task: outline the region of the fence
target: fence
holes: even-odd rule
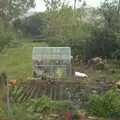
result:
[[[80,82],[74,81],[64,82],[66,81],[48,81],[32,80],[21,86],[16,90],[16,94],[14,100],[18,102],[22,102],[32,98],[38,98],[45,95],[46,96],[47,96],[53,100],[60,100],[58,101],[65,100],[71,100],[73,98],[74,100],[76,95],[77,96],[79,97],[76,99],[80,99],[81,102],[84,108],[84,104],[85,102],[85,105],[88,100],[88,96],[90,93],[94,93],[100,95],[104,95],[104,93],[112,87],[112,84],[107,85],[102,85],[90,86],[87,84],[81,84]]]

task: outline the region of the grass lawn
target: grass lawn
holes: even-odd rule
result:
[[[32,70],[32,47],[35,46],[46,46],[48,45],[44,43],[40,43],[26,42],[22,42],[23,45],[21,47],[15,48],[9,48],[8,51],[4,54],[0,54],[0,72],[5,72],[3,71],[7,72],[9,80],[10,79],[19,79],[24,78],[30,76],[31,76]]]

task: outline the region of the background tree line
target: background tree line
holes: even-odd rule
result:
[[[18,18],[24,14],[31,8],[35,7],[35,1],[33,0],[16,0],[18,1],[14,0],[0,0],[0,24],[1,22],[0,29],[0,52],[9,46],[10,42],[14,40],[16,35],[16,34],[15,30],[17,29],[14,29],[12,24],[13,24],[14,21],[18,19]]]
[[[82,57],[86,57],[91,58],[91,57],[100,56],[110,58],[120,58],[120,4],[120,0],[105,0],[101,5],[99,8],[96,8],[88,7],[85,1],[79,0],[75,0],[74,3],[74,8],[73,8],[69,5],[69,1],[65,2],[61,0],[44,0],[46,7],[46,11],[41,13],[38,12],[31,16],[23,18],[19,17],[19,16],[23,14],[32,7],[34,7],[34,1],[28,0],[26,0],[26,6],[22,7],[24,3],[23,1],[15,2],[15,0],[11,0],[11,2],[7,2],[5,3],[1,1],[1,5],[3,4],[7,6],[9,6],[9,13],[4,15],[3,13],[8,13],[3,11],[0,21],[4,21],[2,25],[6,26],[11,23],[15,34],[20,35],[22,34],[24,37],[28,37],[32,36],[34,37],[43,35],[43,37],[37,39],[37,42],[43,41],[47,42],[50,46],[69,46],[72,48],[73,56],[78,55]],[[76,2],[79,3],[79,7],[77,9],[76,6]],[[18,4],[22,6],[17,8]],[[5,21],[1,19],[5,19],[7,21]],[[5,38],[3,39],[7,39],[9,38]],[[2,31],[4,30],[3,28]]]

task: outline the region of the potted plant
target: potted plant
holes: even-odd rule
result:
[[[78,120],[85,120],[85,110],[79,110],[77,111],[78,115]]]

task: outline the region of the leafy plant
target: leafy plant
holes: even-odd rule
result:
[[[120,95],[119,97],[114,89],[113,89],[109,91],[103,96],[91,95],[89,101],[90,109],[90,113],[92,113],[94,115],[106,117],[116,116],[120,116]]]
[[[28,107],[27,111],[32,112],[40,112],[38,113],[45,111],[43,110],[48,109],[49,110],[51,106],[51,103],[49,99],[47,98],[49,97],[43,96],[38,99],[33,99],[28,103]]]

